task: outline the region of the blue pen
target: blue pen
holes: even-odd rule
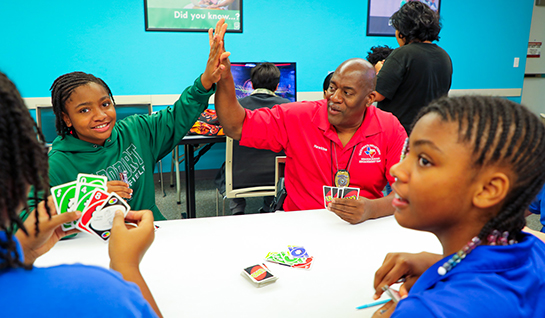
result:
[[[366,304],[365,304],[361,306],[355,308],[357,309],[363,309],[376,306],[382,305],[390,301],[392,299],[383,299],[385,300],[381,300]]]

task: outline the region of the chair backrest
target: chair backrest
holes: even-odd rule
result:
[[[55,122],[56,118],[51,105],[36,105],[36,119],[37,125],[41,130],[44,136],[46,145],[50,145],[57,136],[57,134],[55,126]]]
[[[228,198],[243,197],[266,196],[275,196],[275,182],[274,178],[275,168],[275,159],[276,153],[257,149],[238,146],[238,143],[231,138],[227,137],[226,142],[226,157],[225,168],[226,190],[225,196]]]
[[[141,103],[137,104],[116,104],[116,120],[119,121],[129,116],[136,114],[144,115],[149,114],[147,115],[152,114],[152,104],[150,103]]]
[[[276,156],[275,161],[275,185],[277,185],[279,180],[279,179],[284,177],[285,165],[286,160],[286,156]]]

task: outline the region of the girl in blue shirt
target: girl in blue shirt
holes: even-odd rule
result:
[[[400,291],[402,298],[397,305],[389,302],[375,313],[375,317],[545,317],[545,305],[545,245],[533,236],[522,231],[525,224],[525,211],[545,182],[545,127],[536,116],[519,104],[503,99],[488,97],[460,97],[437,99],[419,113],[410,136],[406,158],[390,169],[396,180],[392,187],[396,197],[393,201],[396,221],[404,227],[432,232],[437,236],[443,247],[443,255],[425,254],[389,254],[375,275],[376,298],[381,295],[383,286],[392,284],[401,279],[406,280]]]

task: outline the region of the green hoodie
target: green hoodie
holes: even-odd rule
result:
[[[69,135],[62,139],[58,137],[54,140],[49,156],[49,174],[51,187],[76,180],[78,173],[86,173],[107,176],[109,181],[119,180],[119,172],[128,171],[129,188],[133,189],[133,197],[128,202],[133,210],[150,209],[153,213],[155,220],[165,220],[155,203],[155,193],[153,175],[155,164],[162,158],[171,152],[192,126],[199,116],[208,106],[209,97],[215,92],[215,86],[209,92],[203,87],[199,76],[193,86],[187,87],[174,105],[151,115],[134,115],[116,123],[112,131],[111,137],[101,146],[81,140]]]

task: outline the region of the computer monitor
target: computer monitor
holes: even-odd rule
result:
[[[286,98],[292,102],[296,101],[296,63],[292,62],[273,62],[279,69],[281,73],[278,89],[275,93],[280,96]],[[250,78],[251,69],[261,63],[257,62],[231,62],[231,70],[235,83],[236,95],[238,99],[250,95],[253,91]]]
[[[46,144],[52,144],[53,141],[57,136],[55,125],[55,115],[52,106],[48,105],[36,105],[36,118],[38,126],[41,129],[45,139]],[[152,114],[152,107],[151,103],[142,103],[140,104],[116,104],[116,121],[119,121],[131,115],[138,114]]]
[[[36,119],[38,127],[40,128],[44,136],[46,144],[52,144],[53,140],[57,137],[57,134],[55,126],[55,115],[52,106],[48,105],[36,105]]]

